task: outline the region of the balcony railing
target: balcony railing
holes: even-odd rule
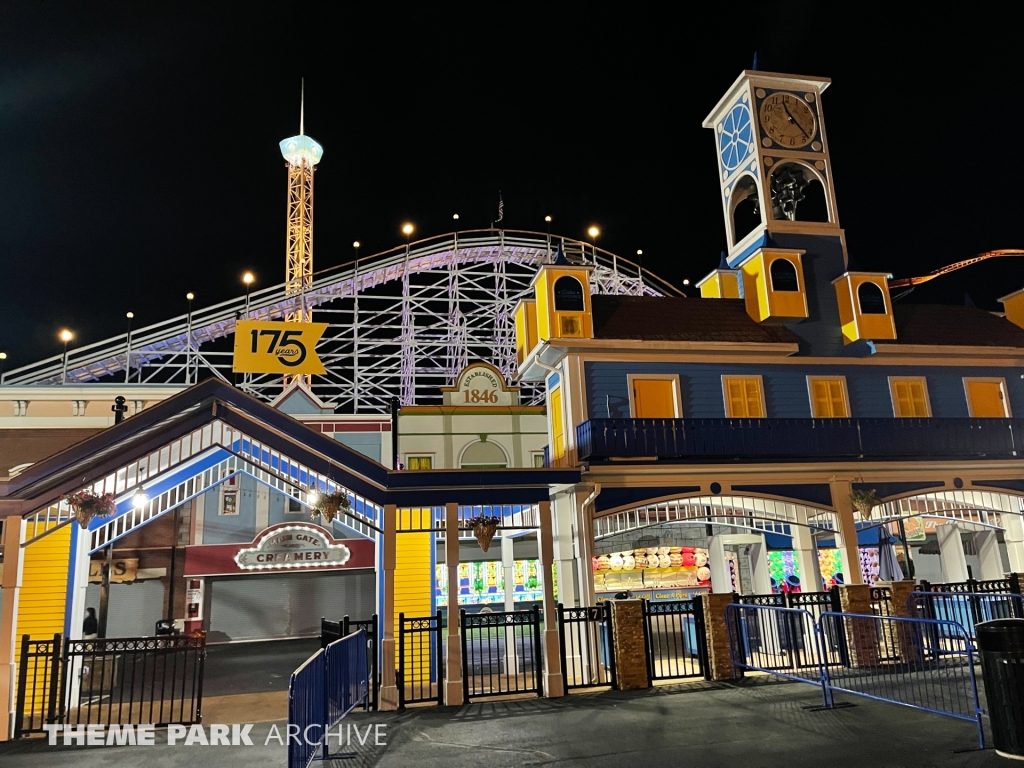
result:
[[[576,427],[577,453],[580,460],[600,460],[615,457],[655,457],[659,459],[692,460],[798,459],[809,461],[843,458],[1012,458],[1024,455],[1024,419],[937,418],[841,419],[721,419],[592,419]]]

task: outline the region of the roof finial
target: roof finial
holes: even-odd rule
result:
[[[301,80],[301,87],[300,110],[300,129],[299,134],[304,136],[304,76]]]

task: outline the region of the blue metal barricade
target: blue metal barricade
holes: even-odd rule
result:
[[[290,727],[288,746],[288,768],[307,768],[315,760],[355,758],[355,753],[330,753],[331,730],[360,703],[368,710],[371,696],[366,631],[361,629],[329,644],[311,657],[293,673],[289,681],[289,701],[288,723]]]
[[[298,727],[298,738],[288,738],[288,768],[306,768],[318,757],[322,744],[322,730],[325,719],[325,699],[324,692],[325,650],[321,649],[312,656],[292,674],[289,680],[288,711],[288,725]],[[303,737],[307,733],[316,735],[316,739]]]
[[[911,613],[917,617],[950,621],[962,625],[973,641],[976,637],[975,626],[979,622],[1005,618],[1024,618],[1024,598],[1020,594],[987,592],[948,592],[916,591],[911,593],[908,602]]]
[[[984,749],[984,733],[975,672],[976,650],[967,631],[958,623],[946,620],[825,612],[818,621],[822,635],[829,632],[846,637],[847,657],[842,665],[833,665],[826,670],[826,685],[830,699],[836,691],[900,705],[977,724],[979,746]]]

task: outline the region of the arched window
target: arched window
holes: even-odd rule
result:
[[[582,312],[585,308],[584,302],[583,287],[579,280],[570,276],[562,276],[555,281],[553,290],[554,294],[554,311],[575,311]]]
[[[819,178],[809,168],[798,163],[784,163],[775,167],[772,173],[770,183],[773,219],[807,222],[829,222],[828,207],[824,186]]]
[[[748,234],[763,223],[760,208],[760,203],[758,190],[755,180],[750,176],[743,176],[734,185],[732,195],[732,210],[733,244],[738,243]]]
[[[796,268],[793,263],[786,259],[777,259],[770,264],[771,283],[773,291],[782,292],[794,292],[799,291],[799,282]]]
[[[471,443],[463,452],[460,463],[461,468],[474,469],[507,468],[508,460],[502,448],[494,442],[486,441]]]
[[[861,314],[886,314],[886,305],[884,296],[879,286],[874,283],[868,282],[864,282],[859,285],[857,292]]]

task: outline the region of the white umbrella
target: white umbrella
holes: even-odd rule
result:
[[[901,566],[898,560],[888,531],[883,527],[879,529],[879,580],[888,582],[903,581],[904,575]]]

